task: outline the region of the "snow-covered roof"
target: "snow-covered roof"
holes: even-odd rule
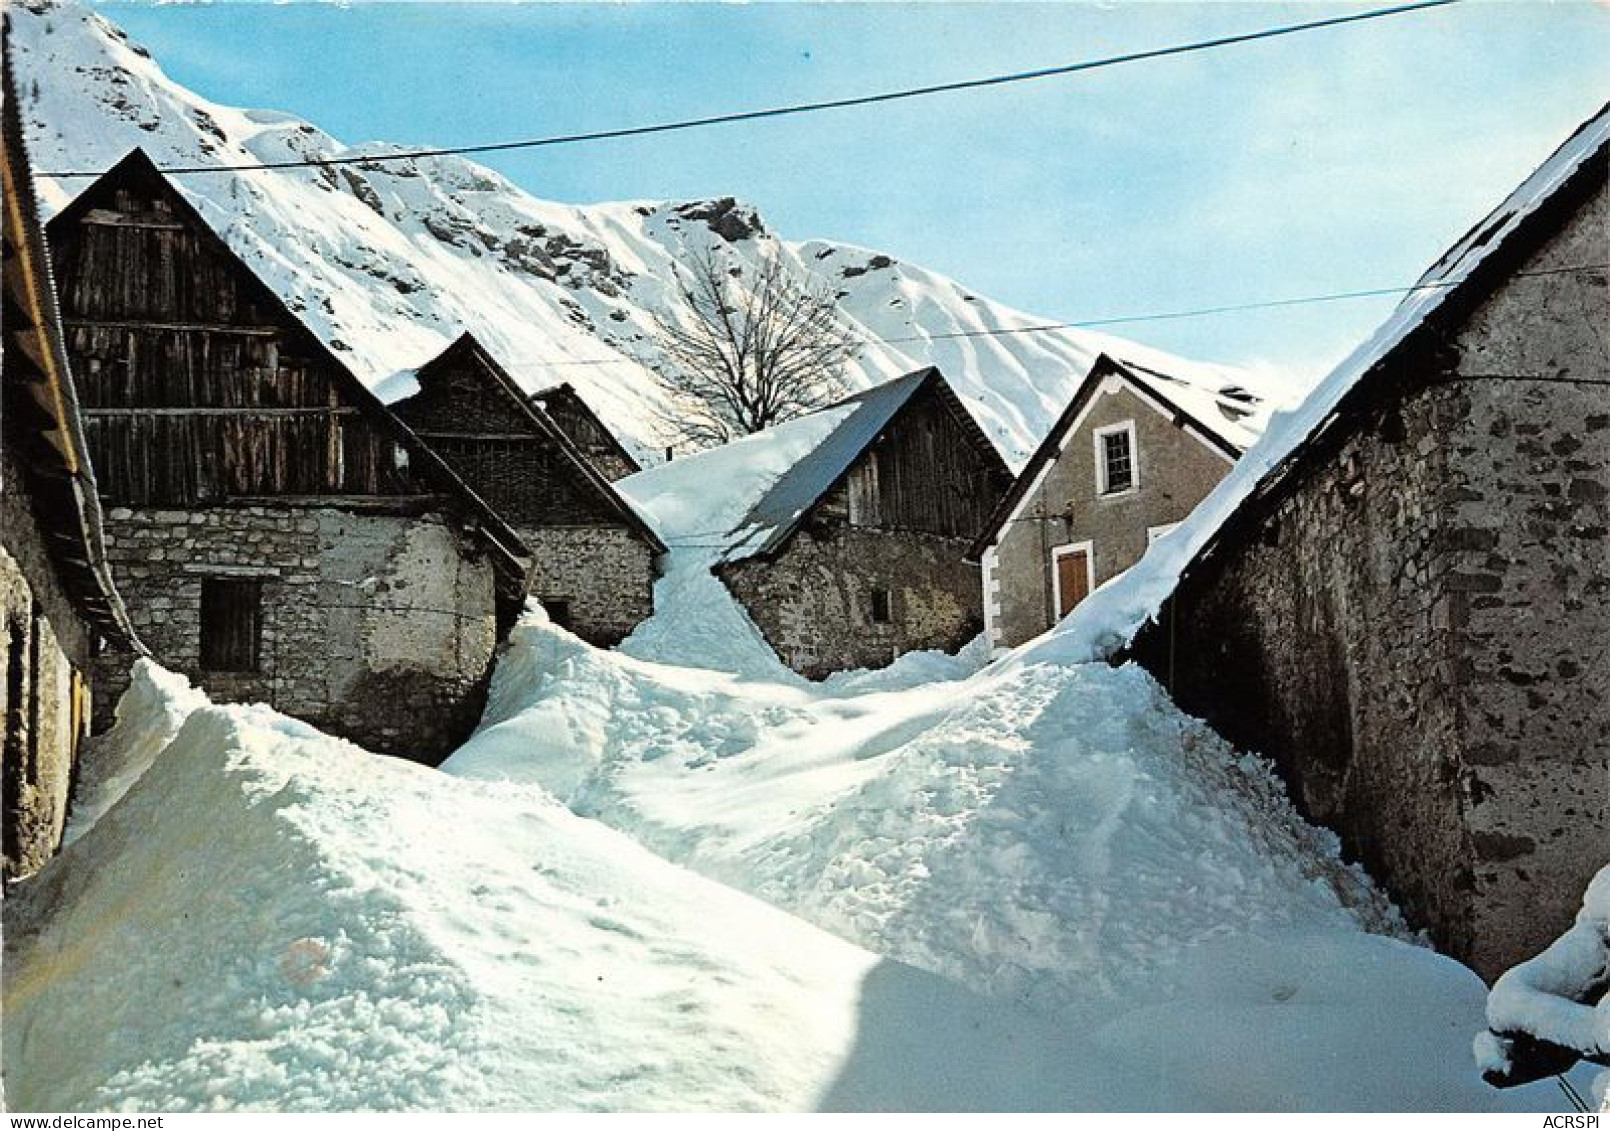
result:
[[[1385,365],[1415,332],[1447,307],[1496,255],[1529,226],[1528,222],[1594,159],[1602,160],[1610,141],[1609,103],[1583,125],[1493,212],[1453,245],[1424,274],[1383,325],[1347,357],[1295,409],[1275,414],[1262,438],[1180,527],[1155,543],[1137,565],[1083,601],[1063,624],[1055,648],[1085,655],[1100,654],[1128,641],[1162,606],[1189,565],[1210,548],[1220,532],[1249,499],[1275,491],[1309,451],[1309,445],[1341,419],[1344,402]]]
[[[944,379],[937,369],[929,366],[847,398],[826,411],[851,408],[819,443],[778,478],[731,532],[732,544],[722,560],[733,562],[767,554],[781,547],[803,518],[841,479],[890,422],[930,381],[944,387]]]

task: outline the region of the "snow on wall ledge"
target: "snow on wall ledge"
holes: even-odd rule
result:
[[[1589,883],[1576,924],[1541,953],[1503,973],[1491,990],[1486,1009],[1488,1031],[1477,1036],[1474,1048],[1477,1063],[1483,1072],[1502,1078],[1510,1073],[1513,1037],[1519,1033],[1575,1051],[1602,1064],[1610,1059],[1610,995],[1605,994],[1605,980],[1610,974],[1610,867],[1605,867]],[[1605,1110],[1610,1103],[1610,1068],[1596,1072],[1592,1088],[1594,1110]],[[1597,1003],[1588,995],[1601,994]]]

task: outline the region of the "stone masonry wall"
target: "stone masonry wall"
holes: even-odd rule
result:
[[[618,643],[653,612],[654,550],[632,531],[623,527],[549,527],[517,529],[518,535],[531,551],[532,563],[529,585],[530,594],[550,605],[560,599],[568,605],[571,631],[583,639],[604,648]]]
[[[1135,641],[1134,655],[1166,685],[1182,708],[1205,718],[1230,741],[1273,757],[1303,814],[1338,831],[1349,859],[1362,860],[1417,924],[1440,924],[1439,941],[1456,952],[1469,945],[1468,918],[1473,879],[1457,764],[1458,715],[1450,688],[1455,666],[1447,633],[1449,609],[1442,582],[1453,568],[1440,502],[1444,450],[1437,437],[1450,425],[1446,393],[1426,391],[1367,423],[1259,525],[1259,530],[1195,565],[1158,624]]]
[[[1013,523],[1005,529],[996,550],[992,597],[998,602],[993,620],[994,646],[1011,648],[1049,629],[1055,622],[1055,594],[1051,558],[1053,547],[1085,541],[1092,542],[1095,586],[1132,566],[1146,552],[1148,528],[1180,522],[1230,470],[1232,463],[1177,426],[1115,376],[1105,386]],[[1137,489],[1120,495],[1099,496],[1094,439],[1095,430],[1126,421],[1134,421],[1138,476]]]
[[[1604,270],[1583,273],[1579,265],[1605,263],[1610,212],[1602,186],[1593,202],[1493,298],[1475,311],[1454,342],[1459,354],[1447,490],[1449,521],[1465,535],[1456,551],[1450,627],[1459,661],[1458,699],[1476,887],[1472,926],[1480,969],[1496,970],[1529,956],[1570,923],[1588,880],[1610,860],[1610,569],[1610,295]]]
[[[1579,268],[1603,260],[1604,192],[1430,353],[1405,353],[1375,385],[1375,404],[1285,483],[1274,509],[1248,519],[1191,570],[1157,623],[1136,640],[1133,654],[1169,686],[1182,708],[1204,716],[1232,741],[1274,756],[1305,814],[1339,831],[1348,855],[1360,860],[1440,946],[1489,978],[1544,946],[1570,923],[1588,878],[1610,859],[1604,836],[1610,755],[1606,641],[1610,639],[1610,512],[1610,314],[1604,273]]]
[[[361,514],[331,508],[251,507],[191,511],[111,509],[107,521],[108,557],[138,632],[160,662],[189,676],[220,701],[261,701],[371,749],[427,762],[436,762],[466,736],[478,720],[496,643],[494,568],[484,556],[470,556],[467,538],[435,518]],[[200,671],[200,596],[206,577],[257,578],[263,595],[259,671],[250,673]],[[108,706],[127,683],[127,657],[111,657],[105,667]]]
[[[6,450],[0,468],[0,630],[4,637],[0,665],[0,720],[4,721],[3,766],[5,809],[0,818],[4,825],[4,876],[10,878],[30,874],[45,863],[58,847],[65,822],[80,740],[88,722],[81,714],[88,705],[86,697],[74,706],[74,672],[85,676],[97,636],[81,619],[61,586],[46,550],[45,538],[24,489],[22,469]]]
[[[981,589],[978,568],[964,560],[969,540],[835,525],[799,532],[776,560],[752,559],[718,568],[719,574],[786,665],[809,678],[818,679],[838,670],[882,667],[907,651],[930,649],[954,651],[975,637],[982,628]],[[881,588],[890,591],[890,622],[882,625],[872,620],[872,591]]]

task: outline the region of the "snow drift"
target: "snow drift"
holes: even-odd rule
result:
[[[1041,840],[1078,858],[1068,873],[1097,873],[1080,844],[1136,845],[1080,815],[1102,809],[1107,823],[1167,781],[1133,782],[1128,802],[1021,796],[1014,821],[953,807],[948,820],[903,822],[934,871],[887,870],[900,808],[856,789],[881,777],[904,799],[944,783],[939,765],[925,788],[898,734],[853,735],[809,760],[779,752],[770,775],[740,752],[716,760],[744,769],[725,780],[744,791],[723,803],[690,771],[679,839],[712,862],[767,810],[786,838],[814,824],[836,844],[801,856],[819,896],[839,888],[856,934],[881,937],[962,977],[877,954],[666,861],[532,784],[451,776],[368,754],[263,708],[196,706],[176,680],[137,681],[121,738],[133,749],[186,717],[176,738],[105,815],[6,902],[4,1074],[12,1110],[477,1109],[631,1110],[1329,1108],[1539,1106],[1534,1093],[1499,1096],[1474,1081],[1462,1036],[1479,1016],[1481,988],[1468,971],[1423,949],[1363,932],[1319,876],[1279,861],[1247,877],[1248,907],[1286,882],[1294,904],[1279,929],[1247,928],[1239,908],[1191,907],[1195,877],[1156,880],[1108,901],[1072,882],[1063,917],[1021,915],[1044,873],[1034,866]],[[1080,986],[1079,969],[977,979],[1003,953],[1027,954],[1020,930],[1067,958],[1090,921],[1132,919],[1140,947],[1084,966],[1096,974],[1130,960],[1174,976],[1138,993]],[[706,713],[712,732],[662,754],[666,769],[735,720],[689,688],[665,690],[661,720]],[[544,711],[540,695],[533,715],[511,714],[465,762],[523,764],[513,731]],[[647,678],[644,662],[597,653],[539,622],[527,625],[521,647],[568,646],[575,664],[606,657]],[[900,695],[837,700],[844,718],[892,719]],[[779,897],[810,906],[778,859],[757,843],[756,874],[777,877]],[[1183,940],[1176,921],[1220,922],[1166,965],[1155,954]],[[981,823],[992,851],[945,856]],[[1118,864],[1128,886],[1167,862],[1164,845],[1147,866]],[[973,936],[957,935],[947,901],[978,917]],[[1142,930],[1168,890],[1177,911]],[[500,686],[506,697],[529,677],[516,663]],[[1252,830],[1301,853],[1288,831]],[[1195,799],[1222,820],[1212,787]],[[1224,841],[1210,855],[1254,854]]]
[[[1494,985],[1487,1003],[1488,1031],[1478,1035],[1475,1044],[1476,1061],[1483,1071],[1501,1078],[1510,1075],[1514,1035],[1523,1034],[1575,1052],[1598,1065],[1610,1062],[1610,995],[1605,995],[1605,984],[1610,975],[1610,867],[1605,867],[1590,881],[1576,923],[1539,955],[1508,970]],[[1596,1111],[1610,1109],[1610,1068],[1596,1071],[1591,1088]]]

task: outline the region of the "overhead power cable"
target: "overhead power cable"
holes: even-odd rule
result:
[[[867,94],[621,128],[502,142],[435,148],[423,148],[384,154],[245,163],[162,167],[161,172],[172,175],[223,173],[359,164],[366,165],[434,157],[494,153],[638,137],[722,125],[830,111],[1041,80],[1148,60],[1169,57],[1413,13],[1458,4],[1464,0],[1420,0],[1412,3],[1291,24],[1044,68]],[[38,174],[55,178],[98,177],[103,171],[70,170]]]
[[[1456,285],[1458,280],[1441,280],[1405,286],[1375,288],[1164,312],[1076,321],[1041,323],[1027,326],[954,331],[923,335],[865,339],[862,346],[906,344],[954,339],[1011,336],[1074,329],[1086,329],[1280,308],[1384,296],[1404,295],[1420,291],[1441,289]],[[517,367],[547,368],[645,364],[632,358],[574,359],[547,361],[517,358],[501,359],[505,364]],[[1610,271],[1610,262],[1575,265],[1515,272],[1516,277],[1524,277]]]

